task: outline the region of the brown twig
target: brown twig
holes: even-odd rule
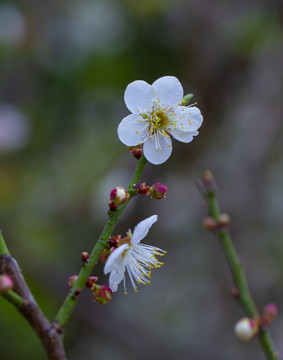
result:
[[[23,298],[23,303],[18,308],[19,312],[23,315],[32,327],[40,339],[42,344],[44,347],[49,360],[67,360],[62,340],[62,328],[56,323],[50,323],[46,318],[39,307],[29,289],[23,277],[20,269],[15,259],[7,254],[0,256],[0,272],[10,275],[13,279],[14,283],[14,291]]]

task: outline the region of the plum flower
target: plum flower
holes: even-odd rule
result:
[[[127,294],[125,280],[125,272],[127,271],[132,285],[135,291],[137,291],[136,281],[139,284],[146,284],[150,283],[151,269],[161,267],[162,263],[157,260],[156,255],[163,256],[166,252],[158,248],[148,245],[139,243],[147,234],[150,228],[157,220],[157,215],[154,215],[142,221],[136,226],[132,235],[128,232],[128,242],[121,245],[111,253],[104,267],[104,273],[107,274],[110,272],[109,283],[109,287],[113,292],[117,291],[119,283],[124,279],[124,284],[125,294]]]
[[[189,143],[193,140],[193,136],[198,135],[198,128],[202,125],[203,118],[198,108],[194,106],[182,106],[183,93],[183,89],[181,84],[177,78],[173,76],[164,76],[157,80],[151,85],[141,80],[134,81],[127,86],[124,97],[126,105],[132,114],[125,117],[120,123],[118,129],[118,136],[121,142],[128,146],[135,146],[143,144],[143,149],[146,159],[153,164],[160,164],[166,161],[171,155],[172,149],[171,135],[176,139],[185,143]]]

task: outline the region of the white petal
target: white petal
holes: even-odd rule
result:
[[[123,280],[125,273],[125,267],[122,263],[121,265],[118,270],[119,271],[115,271],[115,270],[110,273],[109,280],[109,285],[110,289],[114,292],[117,291],[118,287],[118,284]]]
[[[123,259],[122,255],[125,250],[129,249],[129,245],[128,244],[124,244],[120,246],[111,253],[106,262],[104,268],[104,274],[106,274],[114,270],[114,271],[118,271],[121,266],[123,263]]]
[[[128,85],[125,91],[124,99],[127,107],[134,114],[138,113],[142,113],[147,111],[151,111],[153,104],[154,91],[151,85],[142,80],[138,80],[133,82]]]
[[[148,132],[149,125],[148,124],[141,116],[134,114],[130,114],[121,121],[118,127],[118,136],[121,142],[128,146],[135,146],[139,144],[144,142],[145,139]]]
[[[149,136],[145,142],[144,141],[143,149],[144,155],[149,162],[156,165],[160,164],[164,162],[170,157],[172,150],[172,143],[170,138],[167,134],[166,138],[165,136],[160,134],[161,133],[157,133],[156,135]]]
[[[182,142],[187,143],[191,142],[193,140],[193,136],[194,136],[198,135],[198,131],[186,132],[182,130],[178,129],[174,129],[170,131],[171,135],[177,140]]]
[[[131,239],[131,243],[134,245],[139,243],[147,234],[152,225],[156,222],[158,217],[157,215],[154,215],[148,218],[147,218],[139,223],[135,228]]]
[[[183,89],[181,84],[177,78],[173,76],[165,76],[161,78],[160,78],[153,83],[152,86],[154,88],[155,96],[155,101],[161,106],[174,106],[181,102],[183,98]]]
[[[201,125],[203,121],[203,118],[200,111],[197,107],[188,107],[178,106],[174,109],[175,114],[176,114],[174,118],[175,125],[175,129],[177,126],[177,129],[191,132],[197,130]]]

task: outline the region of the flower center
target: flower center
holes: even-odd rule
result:
[[[156,129],[160,129],[170,123],[169,118],[165,113],[160,110],[156,112],[152,112],[150,122],[152,126]]]

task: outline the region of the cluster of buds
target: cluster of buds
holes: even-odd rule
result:
[[[110,288],[104,285],[97,285],[96,282],[99,278],[95,276],[90,276],[87,281],[86,286],[89,289],[93,292],[93,300],[99,303],[100,304],[105,304],[111,300],[112,298],[112,292]],[[78,278],[78,275],[74,275],[70,277],[68,283],[71,289],[73,287]],[[81,293],[81,289],[77,289],[74,294],[74,297],[76,297]]]
[[[240,320],[236,323],[234,328],[236,336],[242,340],[247,341],[251,340],[258,335],[260,329],[270,325],[275,318],[278,312],[277,304],[272,303],[265,306],[262,317],[257,316],[253,318],[249,318],[245,317]]]
[[[141,146],[139,144],[139,146],[132,148],[131,147],[131,152],[134,157],[138,160],[140,159],[143,154],[143,150]]]
[[[110,211],[114,211],[117,210],[117,207],[122,204],[125,203],[129,196],[128,192],[123,187],[119,186],[117,186],[117,187],[112,190],[111,190],[110,194],[109,207]]]
[[[98,277],[92,276],[90,277],[89,277],[86,285],[93,293],[93,300],[102,305],[103,305],[111,301],[112,297],[113,294],[111,289],[105,285],[97,285],[96,282],[98,279]]]
[[[211,231],[215,231],[220,230],[226,227],[230,224],[230,218],[228,214],[222,213],[224,214],[220,214],[219,219],[217,220],[210,216],[205,217],[203,221],[204,226],[209,230]]]
[[[167,187],[160,183],[156,183],[151,186],[147,186],[146,183],[139,183],[134,185],[134,188],[137,193],[143,195],[150,195],[151,198],[157,200],[159,200],[165,197],[166,197],[167,191]]]
[[[9,275],[5,274],[1,275],[0,276],[0,293],[5,293],[12,289],[14,285],[14,281],[13,280]]]

